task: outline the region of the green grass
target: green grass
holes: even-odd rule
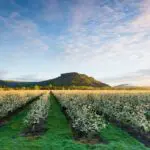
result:
[[[142,144],[117,127],[110,125],[105,129],[102,131],[101,135],[104,139],[108,141],[108,144],[104,144],[90,145],[81,144],[73,140],[71,130],[64,115],[61,111],[59,106],[53,97],[51,100],[52,106],[50,110],[49,111],[49,115],[47,125],[49,129],[48,130],[44,135],[36,139],[37,138],[27,137],[21,137],[20,134],[24,127],[23,124],[23,119],[26,115],[29,108],[26,109],[15,116],[8,122],[8,124],[0,128],[0,150],[150,150],[149,148],[147,148]]]

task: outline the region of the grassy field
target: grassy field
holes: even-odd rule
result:
[[[71,129],[64,115],[61,111],[60,107],[56,101],[54,97],[51,97],[51,104],[52,106],[50,110],[49,108],[49,115],[47,121],[47,125],[48,129],[45,134],[42,135],[38,137],[28,136],[30,137],[25,137],[21,136],[21,134],[24,128],[23,120],[27,113],[30,108],[30,107],[27,108],[11,118],[4,126],[0,127],[0,149],[3,150],[13,150],[11,149],[18,150],[20,149],[25,150],[78,150],[150,150],[150,148],[145,147],[144,145],[117,127],[113,125],[109,124],[110,125],[106,128],[102,130],[101,135],[106,141],[107,139],[108,144],[98,144],[94,145],[82,144],[78,142],[73,140],[72,133]]]

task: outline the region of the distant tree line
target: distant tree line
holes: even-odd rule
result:
[[[30,86],[14,87],[12,87],[0,86],[0,90],[13,90],[11,89],[16,90],[150,90],[150,87],[130,87],[126,88],[112,87],[100,87],[84,86],[73,86],[75,85],[71,86],[56,86],[49,84],[51,85],[46,86],[42,86],[38,85]]]

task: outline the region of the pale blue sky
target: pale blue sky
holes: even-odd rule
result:
[[[124,83],[146,85],[150,85],[150,6],[150,0],[0,0],[0,79],[12,79],[30,81],[43,80],[52,78],[58,76],[62,73],[69,72],[77,72],[87,74],[112,85]]]

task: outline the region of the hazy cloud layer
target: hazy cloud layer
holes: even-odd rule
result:
[[[42,81],[42,79],[36,74],[31,74],[29,75],[22,75],[18,77],[14,78],[14,80],[23,81],[28,82],[32,81],[37,82],[38,81]]]
[[[37,24],[33,22],[33,21],[29,19],[25,19],[25,20],[21,18],[21,17],[18,13],[14,12],[8,17],[4,17],[0,16],[0,20],[3,24],[5,26],[5,30],[1,31],[0,38],[1,42],[0,43],[5,44],[13,44],[16,46],[12,49],[18,49],[21,51],[28,52],[32,50],[33,51],[43,51],[48,50],[48,46],[44,41],[44,37],[41,36],[38,30],[38,28]]]
[[[105,79],[103,79],[104,81],[112,85],[127,84],[142,86],[150,86],[150,69],[144,69],[131,73],[117,77]]]

